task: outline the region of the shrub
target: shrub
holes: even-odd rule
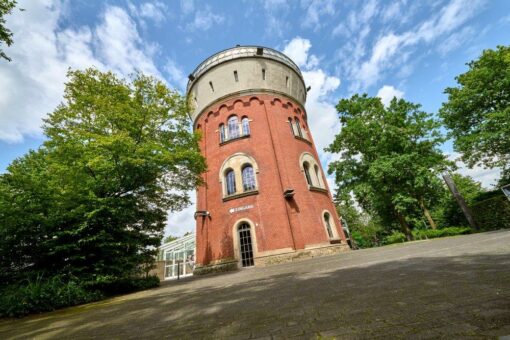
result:
[[[397,231],[393,231],[392,234],[391,234],[387,236],[383,239],[383,244],[387,245],[397,243],[402,243],[406,241],[406,236],[401,232]]]
[[[31,313],[36,313],[50,311],[60,308],[95,301],[103,298],[103,294],[98,291],[92,291],[84,289],[77,281],[65,280],[58,276],[46,279],[39,275],[35,280],[26,280],[17,285],[13,284],[2,289],[0,297],[0,316],[5,317],[22,316]]]
[[[497,191],[492,197],[474,204],[471,208],[475,219],[481,230],[491,230],[503,228],[510,228],[510,203],[503,193]]]
[[[156,276],[148,276],[146,277],[129,277],[118,279],[111,278],[107,277],[103,277],[102,279],[95,282],[87,283],[86,287],[91,290],[98,290],[102,292],[107,295],[113,295],[124,294],[136,291],[148,289],[160,286],[160,279]]]
[[[451,236],[469,234],[473,231],[468,227],[447,227],[449,228],[436,229],[414,230],[413,235],[415,240],[419,240]]]

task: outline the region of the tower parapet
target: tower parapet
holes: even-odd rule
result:
[[[207,108],[230,97],[254,93],[272,92],[286,96],[304,106],[307,93],[304,80],[299,67],[288,57],[282,53],[271,48],[256,46],[238,46],[217,53],[206,59],[190,74],[187,89],[187,94],[191,98],[193,110],[191,117],[194,123],[199,115]]]

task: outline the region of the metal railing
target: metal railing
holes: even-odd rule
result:
[[[190,75],[187,87],[187,92],[189,91],[193,82],[209,69],[217,65],[230,60],[249,57],[263,57],[275,60],[284,63],[298,73],[298,75],[302,77],[299,67],[288,57],[284,54],[276,50],[267,47],[255,46],[237,46],[219,52],[211,56],[198,65]],[[263,54],[257,54],[257,50],[263,48]]]

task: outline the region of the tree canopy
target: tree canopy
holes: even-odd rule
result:
[[[364,210],[374,213],[388,226],[394,225],[396,220],[408,239],[412,238],[411,227],[418,223],[423,212],[431,226],[436,227],[427,207],[433,201],[438,199],[437,188],[441,189],[438,173],[452,165],[437,147],[445,140],[439,131],[440,124],[431,115],[420,110],[420,106],[395,97],[388,107],[384,106],[379,98],[370,98],[366,95],[353,95],[350,99],[342,99],[336,107],[343,127],[327,150],[339,154],[339,159],[330,164],[328,173],[334,173],[338,190],[336,194],[338,200],[349,201],[351,191],[360,205]]]
[[[47,140],[42,147],[14,161],[0,179],[0,279],[12,281],[36,273],[64,274],[95,282],[127,277],[140,273],[145,265],[151,265],[157,248],[160,244],[168,210],[178,210],[189,203],[188,191],[193,189],[201,182],[200,175],[205,169],[205,162],[198,149],[199,135],[190,132],[185,98],[170,90],[161,82],[138,73],[128,82],[109,72],[103,73],[93,68],[83,71],[69,71],[64,100],[45,121],[44,128]]]
[[[496,50],[485,50],[479,59],[467,63],[469,70],[455,78],[460,86],[447,88],[445,92],[448,96],[448,100],[440,110],[440,115],[454,140],[455,149],[462,154],[462,159],[472,166],[479,163],[489,167],[500,166],[506,169],[510,163],[510,46],[498,46]]]
[[[0,0],[0,47],[4,43],[9,47],[13,42],[13,35],[12,31],[8,29],[5,25],[6,23],[5,16],[10,14],[17,4],[17,0]],[[5,53],[1,48],[0,51],[0,57],[6,60],[11,61],[11,60]]]

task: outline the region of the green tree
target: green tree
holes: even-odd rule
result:
[[[178,237],[173,235],[168,235],[170,236],[165,237],[162,243],[164,244],[167,243],[174,241],[178,239]]]
[[[13,162],[8,168],[8,172],[0,177],[0,266],[0,271],[15,279],[31,273],[67,274],[93,282],[107,282],[140,274],[152,261],[163,236],[167,211],[180,209],[189,203],[188,192],[201,182],[200,175],[205,169],[205,162],[198,149],[198,135],[190,133],[185,99],[155,79],[138,74],[129,82],[118,78],[113,74],[90,69],[83,71],[69,71],[63,103],[45,120],[44,130],[48,139],[41,148]]]
[[[5,25],[6,23],[5,16],[11,14],[17,3],[17,0],[0,0],[0,47],[4,42],[7,46],[11,46],[13,42],[13,34]],[[5,53],[1,48],[0,50],[0,58],[7,59],[5,60],[12,61]]]
[[[468,223],[462,211],[457,202],[446,185],[445,185],[440,199],[434,208],[432,214],[436,219],[441,227],[463,226],[468,224]],[[479,182],[475,181],[471,176],[464,176],[458,173],[453,173],[451,177],[455,184],[459,192],[463,197],[467,205],[471,206],[479,195],[485,191]]]
[[[367,248],[377,246],[381,244],[381,241],[384,234],[384,229],[378,219],[370,216],[367,212],[357,209],[351,198],[347,200],[341,200],[337,205],[337,211],[342,219],[342,223],[346,222],[351,234],[351,238],[357,247],[362,248]]]
[[[498,46],[496,50],[489,49],[484,51],[479,59],[467,63],[469,70],[455,78],[460,86],[450,87],[445,90],[449,100],[440,108],[440,114],[446,126],[451,130],[450,135],[454,138],[454,148],[462,154],[462,159],[470,166],[480,163],[488,167],[500,166],[508,169],[510,160],[510,112],[510,46]]]
[[[433,119],[431,115],[419,110],[420,106],[403,100],[393,99],[388,107],[384,107],[379,98],[372,98],[365,95],[357,95],[340,101],[337,108],[342,126],[341,130],[327,150],[331,152],[340,154],[340,159],[331,163],[329,167],[329,173],[334,173],[338,188],[337,197],[344,197],[352,191],[361,207],[366,211],[377,215],[385,226],[392,226],[396,220],[407,238],[412,239],[411,227],[418,225],[413,217],[427,215],[432,228],[434,224],[427,208],[437,195],[435,191],[441,186],[437,177],[439,172],[451,165],[437,147],[445,140],[439,131],[439,122]]]

